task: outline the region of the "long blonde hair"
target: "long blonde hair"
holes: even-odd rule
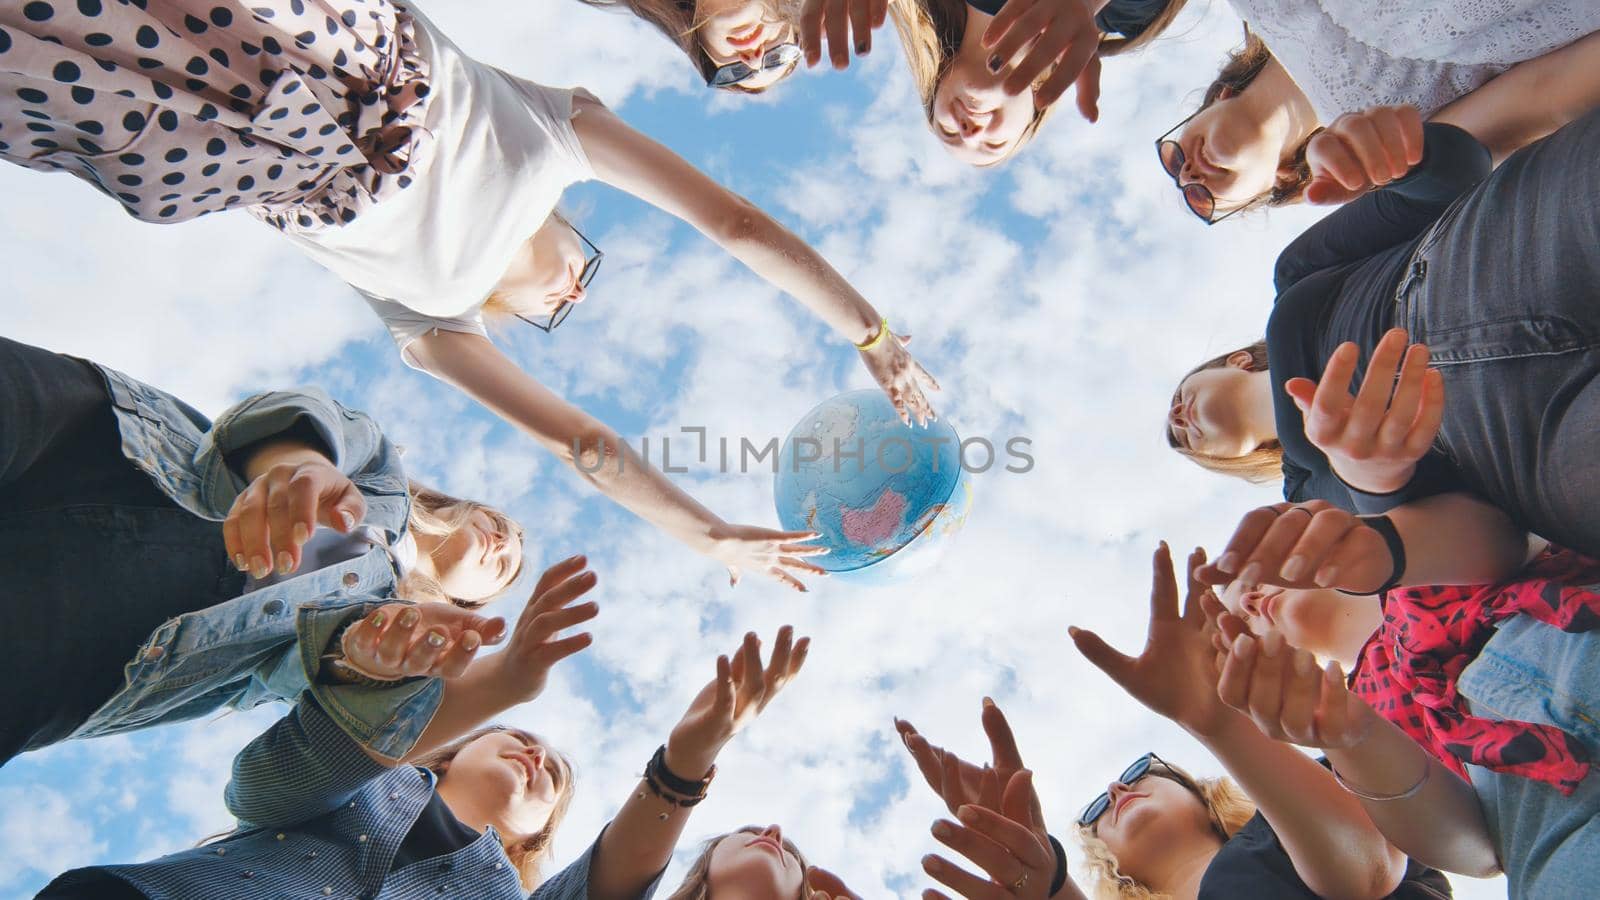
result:
[[[1225,843],[1257,813],[1255,803],[1229,778],[1196,779],[1177,767],[1163,763],[1176,777],[1171,779],[1190,790],[1205,806],[1213,832]],[[1165,897],[1120,871],[1117,860],[1107,844],[1096,834],[1095,825],[1076,826],[1078,840],[1086,858],[1084,867],[1089,881],[1090,895],[1096,900],[1160,900]],[[1146,777],[1167,777],[1153,767]]]
[[[739,834],[758,834],[763,830],[760,826],[749,825],[710,839],[705,844],[680,885],[666,900],[710,900],[710,862],[713,851],[722,841]],[[785,837],[782,841],[784,849],[793,854],[799,863],[804,874],[809,875],[810,864],[795,844]],[[803,900],[807,889],[802,887],[801,895],[795,900]]]
[[[554,835],[569,811],[574,791],[574,778],[571,764],[564,755],[546,746],[547,753],[556,760],[561,773],[558,798],[545,826],[536,834],[513,841],[502,840],[502,845],[524,888],[531,891],[541,882],[541,868],[552,853]],[[527,743],[537,742],[537,737],[521,729],[498,725],[490,725],[478,729],[446,745],[412,760],[411,765],[429,770],[442,779],[455,758],[465,746],[488,734],[499,732],[508,733]]]
[[[471,512],[482,511],[505,533],[513,535],[520,543],[525,538],[521,525],[500,510],[475,501],[459,499],[411,480],[407,485],[411,499],[408,526],[412,532],[447,539],[466,524]],[[479,608],[488,603],[487,599],[470,600],[449,596],[438,581],[414,569],[399,581],[397,595],[408,600],[423,602],[448,602],[467,609]],[[507,581],[508,585],[515,582],[521,573],[523,562]]]
[[[706,20],[695,15],[698,4],[693,0],[580,0],[587,5],[599,8],[625,10],[655,27],[686,55],[704,80],[708,82],[718,67],[707,54],[697,38],[697,32]],[[775,18],[797,30],[800,0],[765,0]],[[762,93],[783,78],[762,87],[748,88],[738,84],[730,85],[727,89],[752,94]],[[797,63],[789,66],[782,77],[787,78],[796,69]]]
[[[1169,426],[1165,435],[1169,446],[1201,467],[1211,471],[1244,479],[1253,483],[1265,483],[1282,479],[1283,452],[1281,443],[1275,439],[1264,442],[1241,457],[1217,457],[1195,452],[1180,442]],[[1240,352],[1248,353],[1251,357],[1245,371],[1259,372],[1268,370],[1267,346],[1265,340],[1261,340],[1234,351],[1219,355],[1190,370],[1180,381],[1168,409],[1177,404],[1183,382],[1198,372],[1225,367],[1231,357]]]
[[[937,91],[962,43],[967,22],[967,0],[890,0],[889,12],[901,40],[902,47],[928,123],[932,127],[934,120],[934,105]],[[1137,36],[1131,39],[1102,34],[1099,53],[1103,56],[1114,56],[1142,49],[1161,35],[1188,0],[1169,0],[1167,7]],[[998,165],[1011,157],[1034,137],[1053,107],[1039,108],[1036,104],[1032,120],[1006,155],[986,165]],[[1046,68],[1034,86],[1035,90],[1050,74],[1052,69]]]

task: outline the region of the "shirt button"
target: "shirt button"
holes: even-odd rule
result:
[[[348,804],[348,808],[355,808],[357,804],[357,801],[352,801]]]
[[[397,792],[393,792],[389,795],[389,799],[392,801],[398,800],[400,798],[400,794]]]
[[[285,840],[285,834],[280,832],[275,835],[275,840],[281,841]]]
[[[284,604],[282,600],[277,599],[273,599],[264,604],[262,610],[265,615],[276,615],[282,612],[284,608]]]
[[[247,870],[241,873],[241,877],[247,879],[253,878],[253,871]]]
[[[493,863],[492,868],[495,870],[499,870],[503,868],[503,862],[497,861]]]
[[[364,834],[358,835],[358,842],[364,843],[368,841],[368,835]]]
[[[325,886],[321,892],[324,896],[330,896],[333,892],[333,888],[330,886]]]
[[[226,854],[226,847],[219,847],[215,851],[217,856],[222,856]]]
[[[313,850],[306,853],[305,856],[306,859],[315,859],[318,855],[318,851]]]
[[[343,585],[348,588],[354,588],[359,582],[359,575],[354,572],[347,572],[342,579]]]

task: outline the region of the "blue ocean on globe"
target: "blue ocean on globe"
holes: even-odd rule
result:
[[[858,390],[831,397],[808,412],[787,436],[779,455],[774,498],[783,529],[816,531],[831,553],[809,559],[828,571],[896,579],[930,569],[949,537],[961,528],[971,507],[973,491],[960,463],[960,437],[943,419],[923,428],[903,425],[886,395],[880,390]]]

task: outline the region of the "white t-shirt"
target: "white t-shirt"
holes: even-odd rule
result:
[[[1323,123],[1330,123],[1341,114],[1380,105],[1411,104],[1428,117],[1448,103],[1476,89],[1512,65],[1545,54],[1600,28],[1600,0],[1229,0],[1235,10],[1265,42],[1309,100]]]
[[[358,290],[384,320],[410,366],[406,345],[434,328],[485,335],[480,308],[519,249],[552,212],[565,188],[594,175],[572,126],[574,94],[599,102],[582,89],[553,89],[515,77],[468,57],[412,6],[407,8],[415,18],[418,47],[429,65],[430,96],[425,125],[434,137],[428,160],[404,190],[366,209],[348,225],[303,233],[285,232],[305,253]]]
[[[361,557],[375,547],[385,547],[395,568],[397,579],[403,579],[416,565],[418,550],[415,540],[409,531],[393,544],[386,544],[384,532],[376,527],[363,525],[346,535],[330,528],[319,526],[301,547],[301,564],[293,574],[281,575],[274,569],[263,579],[247,576],[243,593],[252,592],[287,580]]]

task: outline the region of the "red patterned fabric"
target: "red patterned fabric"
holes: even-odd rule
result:
[[[1468,715],[1466,701],[1455,692],[1460,674],[1493,635],[1495,623],[1522,613],[1572,633],[1600,628],[1600,562],[1553,545],[1517,574],[1515,580],[1495,585],[1398,588],[1383,596],[1384,623],[1363,648],[1352,676],[1352,690],[1453,770],[1466,778],[1465,763],[1546,782],[1569,795],[1590,770],[1588,754],[1580,742],[1558,728],[1525,722],[1489,720]]]

